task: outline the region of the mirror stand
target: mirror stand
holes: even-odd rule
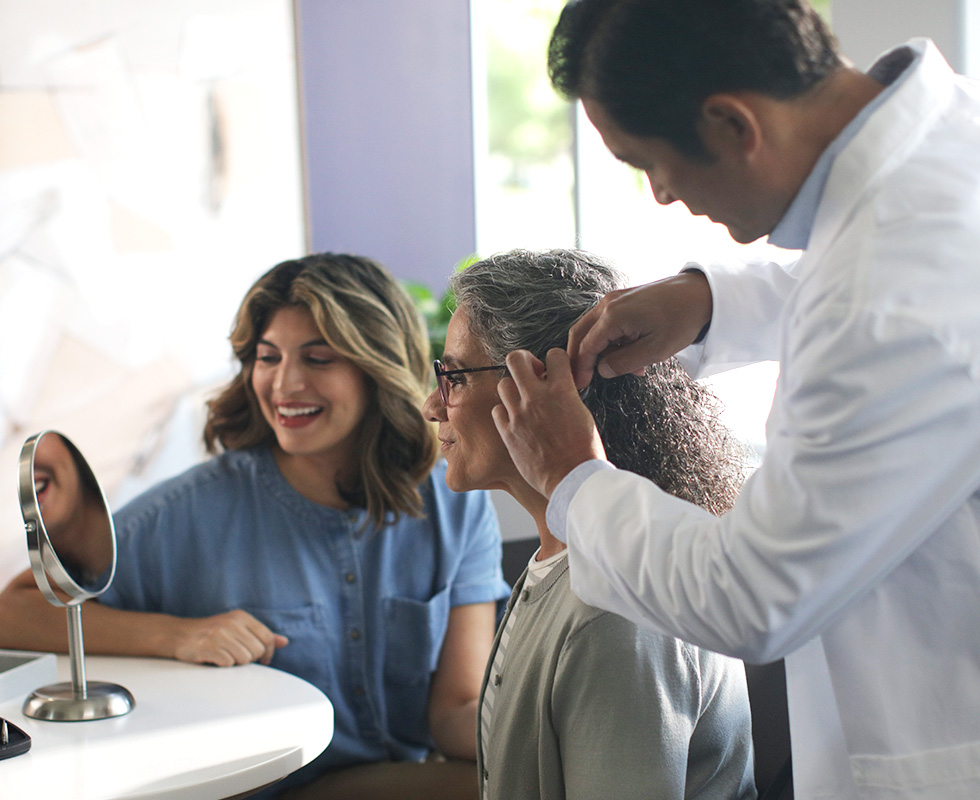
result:
[[[80,721],[109,718],[123,715],[131,711],[135,704],[133,696],[125,687],[112,683],[86,680],[81,619],[81,603],[66,606],[69,634],[69,654],[71,669],[71,681],[48,685],[35,690],[27,699],[23,707],[24,715],[32,718],[51,721]]]
[[[124,715],[134,708],[135,700],[128,690],[116,684],[86,680],[80,604],[105,592],[111,582],[116,564],[115,532],[107,502],[96,477],[76,446],[63,435],[54,431],[43,431],[27,439],[22,449],[19,464],[19,491],[31,565],[37,587],[52,605],[65,607],[67,611],[71,681],[40,687],[28,697],[22,709],[26,717],[52,721],[81,721],[103,719]],[[55,593],[52,583],[69,599],[65,600]]]

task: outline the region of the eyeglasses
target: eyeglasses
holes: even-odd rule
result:
[[[433,363],[439,393],[444,405],[448,406],[449,391],[450,385],[447,376],[469,373],[498,370],[507,370],[506,365],[499,365],[447,370],[441,361],[437,359]]]

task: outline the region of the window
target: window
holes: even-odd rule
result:
[[[610,258],[637,285],[675,273],[689,261],[769,258],[786,262],[795,256],[761,242],[737,245],[723,226],[692,216],[680,202],[664,208],[656,203],[642,174],[613,159],[578,104],[573,107],[557,96],[545,73],[547,42],[565,0],[473,0],[476,95],[486,88],[486,118],[474,127],[487,133],[485,140],[477,141],[477,237],[480,256],[516,247],[535,249],[579,246]],[[737,434],[761,453],[765,441],[764,426],[779,369],[766,362],[709,379],[725,406],[725,417]]]
[[[545,68],[547,42],[565,0],[473,0],[476,97],[485,89],[486,118],[474,127],[486,132],[486,139],[477,143],[477,239],[480,256],[518,247],[537,249],[573,246],[576,240],[573,110],[551,88]]]

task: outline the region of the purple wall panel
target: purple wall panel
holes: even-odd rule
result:
[[[296,0],[311,240],[313,249],[355,252],[377,258],[400,277],[421,280],[439,290],[456,262],[475,251],[475,209],[469,1],[465,0]]]

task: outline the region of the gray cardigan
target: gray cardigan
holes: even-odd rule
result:
[[[481,690],[481,707],[488,680],[498,681],[485,762],[480,727],[477,748],[482,797],[486,800],[598,800],[602,798],[676,800],[683,798],[745,800],[755,797],[749,706],[742,663],[640,628],[616,615],[585,605],[570,592],[567,558],[560,560],[541,583],[524,590],[525,575],[518,581],[497,634]],[[500,680],[492,668],[501,632],[521,592],[524,596],[509,642]]]

